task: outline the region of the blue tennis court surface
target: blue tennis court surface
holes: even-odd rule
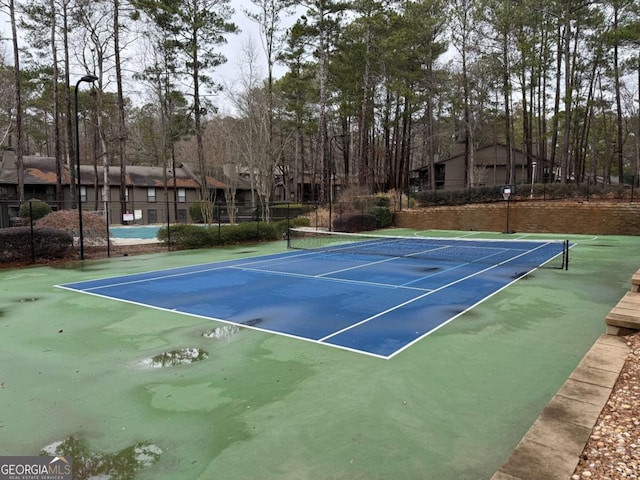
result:
[[[449,240],[438,239],[421,245],[402,256],[389,256],[371,249],[372,241],[362,253],[354,253],[353,244],[328,250],[291,251],[274,255],[170,269],[126,276],[59,285],[59,287],[107,298],[228,323],[314,342],[383,358],[392,357],[549,260],[562,254],[562,245],[556,242],[486,241],[464,245],[465,249],[478,249],[475,258],[460,251],[460,246]],[[460,261],[421,258],[429,251],[444,252],[447,248],[458,249],[452,256]],[[400,248],[396,239],[392,250]]]

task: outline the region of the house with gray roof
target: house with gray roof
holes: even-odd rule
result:
[[[191,222],[189,206],[201,198],[200,178],[187,164],[173,169],[144,166],[130,166],[126,168],[125,184],[122,190],[120,166],[109,166],[106,177],[104,166],[80,165],[80,193],[83,210],[107,213],[111,224],[127,224],[184,223]],[[77,208],[77,199],[69,165],[62,164],[58,183],[55,157],[25,156],[23,162],[25,200],[38,199],[50,204],[53,210]],[[10,226],[10,218],[16,217],[19,209],[18,178],[14,151],[2,151],[0,155],[0,227]],[[249,183],[241,180],[228,184],[208,174],[206,180],[210,198],[219,203],[225,203],[225,193],[233,187],[237,202],[241,203],[251,199],[251,189]],[[62,200],[57,199],[56,188],[59,182],[62,189]],[[122,191],[124,199],[120,199]]]

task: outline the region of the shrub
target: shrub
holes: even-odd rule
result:
[[[46,258],[50,259],[63,258],[73,251],[73,238],[71,234],[60,229],[56,229],[35,227],[33,230],[33,252],[37,258]],[[32,257],[31,227],[16,227],[0,229],[0,262],[10,262],[15,261],[19,262],[30,261]]]
[[[214,220],[216,216],[216,208],[214,204],[207,201],[202,200],[192,203],[189,207],[189,213],[193,222],[196,223],[205,223],[210,222]]]
[[[44,217],[53,211],[49,204],[38,199],[32,199],[25,202],[20,206],[19,212],[19,216],[23,218],[31,218],[32,221],[34,221]]]
[[[375,216],[376,220],[376,228],[385,228],[391,226],[393,222],[393,215],[389,208],[380,206],[378,206],[371,209],[370,213]]]
[[[378,197],[371,195],[363,195],[354,198],[354,201],[350,204],[356,211],[363,212],[369,212],[372,208],[378,204]]]
[[[166,243],[170,242],[179,248],[189,249],[202,248],[250,242],[270,241],[283,238],[287,227],[287,220],[272,223],[260,222],[248,222],[236,225],[214,226],[203,226],[180,224],[160,228],[157,235],[158,239]],[[290,220],[290,226],[301,226],[310,224],[307,218]]]
[[[347,213],[336,218],[333,222],[333,228],[335,231],[350,232],[350,233],[364,231],[372,230],[376,229],[377,223],[377,218],[372,214],[359,214]]]
[[[308,227],[310,226],[310,219],[306,217],[297,217],[292,219],[286,220],[280,220],[274,223],[274,225],[280,238],[283,238],[287,233],[287,228]]]
[[[296,217],[310,212],[314,210],[314,206],[309,204],[293,203],[283,202],[271,205],[270,210],[271,215],[271,219],[284,219],[288,218],[291,219]]]
[[[387,196],[377,196],[376,199],[376,207],[384,207],[389,208],[391,203],[390,198]]]
[[[415,194],[417,201],[423,206],[460,205],[470,203],[484,203],[504,200],[499,187],[475,187],[471,189],[444,191],[440,190],[434,191],[426,191]]]

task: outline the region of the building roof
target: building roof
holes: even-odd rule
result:
[[[24,185],[55,185],[57,181],[55,158],[40,156],[23,156],[24,170]],[[126,171],[126,185],[138,187],[165,187],[165,173],[163,167],[138,166],[127,166]],[[197,189],[200,185],[199,179],[193,172],[198,170],[185,164],[175,169],[174,173],[170,168],[166,173],[167,186],[173,187],[175,178],[175,187]],[[4,151],[0,160],[0,185],[17,185],[18,181],[15,163],[15,154],[11,151]],[[82,185],[95,185],[104,185],[104,167],[101,165],[96,168],[91,165],[80,165],[80,178]],[[115,186],[120,185],[120,166],[109,166],[109,184]],[[221,189],[226,188],[226,184],[211,175],[207,175],[206,180],[209,188]],[[64,163],[61,167],[62,183],[68,185],[71,181],[69,166]],[[236,189],[250,189],[249,182],[241,178],[236,184]],[[219,171],[212,169],[212,173],[223,175],[222,166]]]
[[[23,156],[24,172],[24,180],[25,184],[34,185],[55,185],[57,176],[56,171],[55,159],[51,157],[31,156]],[[7,184],[14,185],[18,183],[17,173],[13,152],[4,152],[0,165],[0,184]],[[68,169],[62,168],[62,183],[69,183]]]
[[[485,145],[475,149],[475,159],[474,163],[476,167],[484,166],[487,167],[506,167],[507,163],[506,150],[506,145],[499,143],[495,144]],[[514,156],[514,165],[519,166],[526,164],[524,152],[521,149],[513,148]],[[438,159],[434,162],[437,164],[442,164],[464,158],[465,153],[463,148],[462,151],[448,157]],[[417,168],[413,171],[419,171],[428,170],[428,165]],[[534,161],[537,157],[534,154]]]

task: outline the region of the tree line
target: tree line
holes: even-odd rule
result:
[[[56,157],[58,178],[57,198],[62,200],[62,165],[73,165],[76,154],[74,97],[78,99],[81,163],[104,166],[107,187],[109,166],[119,166],[124,183],[127,165],[164,166],[168,176],[180,161],[194,163],[202,180],[202,199],[211,199],[204,179],[214,171],[224,171],[226,202],[234,203],[235,186],[242,176],[252,184],[256,202],[267,203],[273,199],[327,201],[337,186],[368,192],[410,189],[412,169],[427,167],[429,189],[436,190],[435,161],[461,151],[465,167],[460,189],[483,184],[482,166],[476,164],[475,151],[483,145],[503,144],[508,155],[505,183],[516,183],[514,152],[523,152],[529,182],[622,183],[638,176],[640,53],[640,5],[635,0],[349,0],[251,0],[245,5],[232,5],[229,0],[0,0],[0,9],[8,16],[10,29],[0,61],[0,147],[16,150],[20,201],[24,200],[22,156],[40,154]],[[260,40],[249,39],[238,53],[238,80],[225,92],[215,72],[227,60],[220,49],[239,29],[233,21],[234,7],[257,25]],[[95,76],[84,89],[78,72]],[[125,190],[119,200],[126,211]]]

